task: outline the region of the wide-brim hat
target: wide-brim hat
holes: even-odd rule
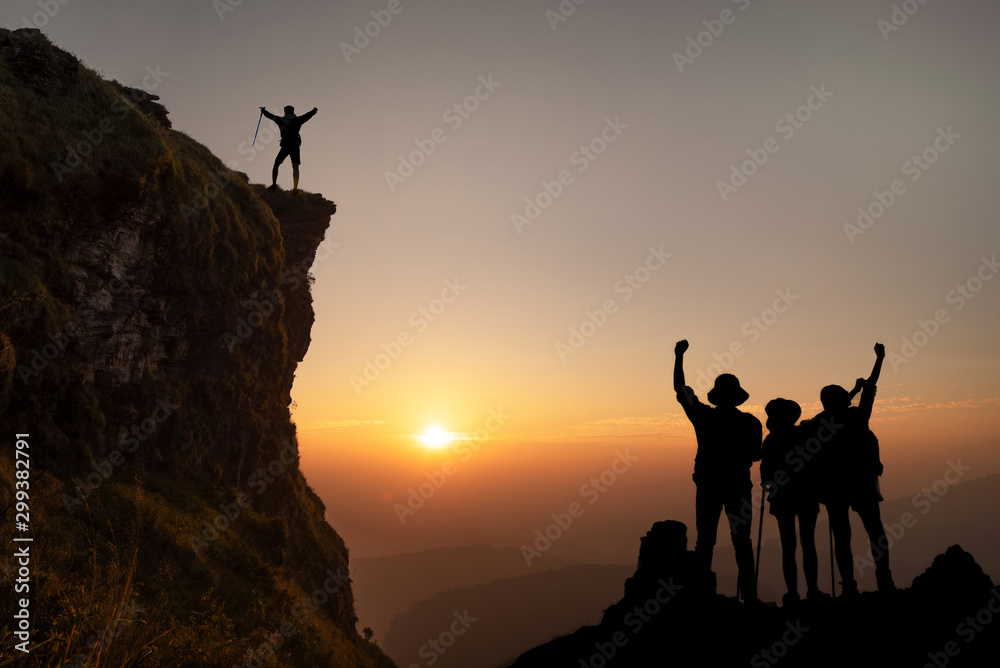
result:
[[[717,406],[722,405],[729,405],[738,406],[742,404],[749,398],[749,394],[741,387],[738,379],[735,375],[729,374],[721,374],[715,378],[715,384],[712,390],[708,392],[707,398],[709,402]]]

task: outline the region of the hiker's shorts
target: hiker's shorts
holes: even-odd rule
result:
[[[282,146],[276,158],[276,164],[282,164],[286,157],[291,157],[291,163],[293,166],[297,166],[301,164],[300,159],[300,146],[295,146],[290,148]]]

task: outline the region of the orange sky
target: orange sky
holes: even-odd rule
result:
[[[314,487],[328,505],[328,519],[343,533],[357,556],[388,554],[437,546],[483,542],[498,545],[520,545],[554,512],[564,511],[571,501],[580,499],[580,487],[609,467],[621,451],[639,459],[618,479],[574,538],[589,549],[627,563],[634,555],[635,541],[654,520],[673,518],[689,522],[693,519],[694,486],[690,479],[695,449],[694,432],[671,397],[664,392],[663,411],[650,415],[626,415],[570,424],[547,440],[529,436],[533,413],[519,415],[513,405],[500,411],[511,418],[487,438],[472,433],[489,423],[489,409],[483,407],[478,425],[470,421],[466,438],[441,449],[428,448],[412,435],[423,430],[419,418],[407,423],[341,425],[300,431],[303,465]],[[880,439],[882,456],[886,469],[881,486],[887,498],[909,497],[940,478],[954,460],[972,468],[969,480],[1000,471],[1000,451],[991,428],[997,424],[998,405],[992,404],[936,405],[887,400],[877,405],[872,425]],[[427,482],[436,487],[413,514],[398,507],[412,507],[409,496]],[[764,420],[762,405],[751,402],[745,408]],[[819,406],[804,404],[806,415]],[[756,465],[752,477],[759,481]]]
[[[302,186],[340,205],[326,239],[332,252],[313,267],[316,322],[293,391],[306,475],[330,507],[329,517],[357,555],[484,539],[513,545],[574,496],[589,474],[609,465],[617,449],[632,447],[642,458],[594,509],[609,532],[635,536],[652,519],[689,511],[694,438],[670,391],[673,343],[688,338],[687,376],[693,386],[723,370],[739,375],[756,415],[772,397],[795,398],[810,416],[822,386],[869,374],[876,340],[889,351],[872,422],[883,446],[886,493],[907,497],[958,456],[975,462],[977,476],[998,471],[1000,293],[996,185],[1000,94],[994,85],[1000,47],[993,34],[1000,7],[970,0],[925,5],[897,32],[878,28],[891,12],[890,2],[587,3],[554,27],[538,2],[408,3],[368,46],[348,58],[343,47],[370,18],[371,3],[244,3],[222,16],[202,0],[167,3],[65,3],[43,28],[55,42],[123,84],[140,86],[149,66],[169,74],[156,89],[174,124],[256,182],[268,182],[277,142],[265,119],[255,148],[250,145],[261,105],[320,111],[303,129]],[[411,437],[433,423],[455,433],[475,433],[500,408],[510,416],[413,520],[401,525],[392,506],[450,454],[423,448]],[[737,18],[689,63],[678,68],[678,53],[727,7]],[[14,0],[0,7],[0,24],[17,28],[39,10],[34,1]],[[403,158],[423,164],[400,172]],[[290,186],[287,162],[278,183]]]

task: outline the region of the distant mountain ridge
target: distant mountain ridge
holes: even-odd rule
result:
[[[446,590],[486,584],[501,579],[568,566],[578,562],[571,559],[554,555],[532,567],[528,567],[520,551],[512,547],[499,549],[483,545],[437,548],[425,551],[375,558],[358,558],[353,560],[352,572],[358,603],[359,616],[375,630],[376,639],[383,640],[393,618],[408,611],[413,604]]]
[[[494,668],[512,659],[521,651],[585,624],[599,621],[602,610],[619,597],[622,581],[632,570],[629,566],[587,564],[551,569],[503,579],[480,585],[446,590],[414,604],[407,612],[393,618],[383,642],[384,649],[400,666],[429,665],[432,656],[434,665],[443,668]],[[444,646],[453,616],[467,613],[476,620],[450,647]],[[438,647],[448,651],[440,652],[435,649],[435,641]]]

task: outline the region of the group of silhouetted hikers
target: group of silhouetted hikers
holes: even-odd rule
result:
[[[696,554],[705,573],[710,572],[720,516],[724,510],[728,519],[738,567],[738,589],[742,600],[757,602],[757,574],[751,538],[752,496],[751,465],[760,460],[761,480],[779,529],[784,577],[788,591],[784,603],[798,601],[797,541],[801,540],[807,597],[813,599],[827,596],[818,587],[818,560],[814,533],[821,503],[827,509],[843,596],[858,594],[853,568],[849,510],[857,512],[869,536],[879,590],[895,590],[890,570],[886,537],[880,516],[879,478],[882,472],[877,439],[869,427],[878,378],[885,354],[884,345],[875,344],[876,361],[868,379],[859,379],[851,392],[838,385],[825,386],[819,394],[823,410],[814,417],[798,423],[802,408],[794,401],[777,397],[766,405],[768,435],[764,439],[762,425],[756,417],[737,408],[750,397],[733,374],[720,374],[706,397],[713,407],[702,403],[684,380],[683,358],[689,342],[681,340],[675,346],[674,390],[696,432],[697,448],[693,478],[696,485]],[[280,149],[273,166],[271,190],[276,189],[279,165],[290,156],[293,169],[293,192],[298,190],[302,125],[317,113],[317,108],[297,117],[292,106],[286,106],[280,118],[260,106],[260,112],[280,126]],[[859,391],[862,395],[858,407],[850,405]]]
[[[825,386],[820,393],[822,412],[797,424],[802,408],[794,401],[777,397],[766,405],[768,435],[764,439],[762,425],[756,417],[737,408],[750,397],[733,374],[720,374],[706,397],[713,407],[702,403],[684,380],[683,357],[689,342],[681,340],[675,346],[674,387],[678,400],[695,429],[697,445],[693,479],[696,485],[696,553],[701,569],[710,572],[721,512],[727,514],[739,572],[737,586],[742,600],[757,603],[757,576],[751,539],[752,487],[750,469],[754,461],[760,461],[761,483],[768,496],[770,511],[777,521],[781,540],[783,573],[788,591],[782,599],[785,604],[799,601],[795,522],[797,517],[803,556],[803,567],[809,600],[828,597],[818,588],[818,560],[814,533],[821,503],[827,508],[843,596],[858,594],[851,544],[850,509],[858,513],[867,532],[874,557],[878,589],[895,590],[890,570],[886,537],[880,516],[879,478],[882,473],[878,442],[869,424],[885,350],[883,344],[875,344],[876,361],[868,379],[859,378],[852,392],[838,385]],[[851,405],[858,391],[862,394],[857,408]]]

